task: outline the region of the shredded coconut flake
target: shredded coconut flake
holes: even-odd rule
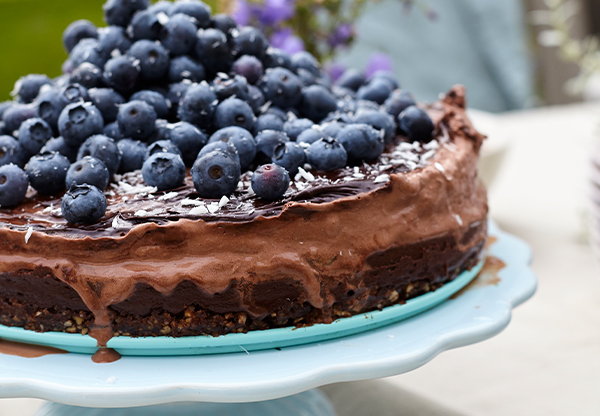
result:
[[[218,203],[214,202],[207,206],[208,211],[212,214],[215,214],[218,210],[219,212],[220,207]]]
[[[174,192],[169,192],[157,198],[158,200],[163,201],[167,200],[172,199],[178,196],[178,192],[176,192],[172,191]]]
[[[134,215],[137,217],[141,217],[146,216],[150,213],[147,211],[143,210],[139,210],[134,213]]]
[[[433,140],[423,145],[423,149],[428,150],[435,150],[439,148],[439,143],[435,140]]]
[[[435,168],[441,172],[441,173],[445,173],[445,169],[444,168],[439,162],[435,162],[434,164]]]
[[[229,202],[229,198],[226,196],[222,196],[218,204],[219,208],[222,208],[224,206]]]
[[[191,199],[187,198],[179,202],[183,206],[203,206],[206,204],[202,201]]]
[[[374,181],[374,183],[383,183],[388,182],[390,177],[389,176],[388,174],[383,174],[378,176],[377,176]]]
[[[298,168],[300,177],[305,179],[306,181],[311,182],[315,180],[315,177],[309,172],[300,167]]]
[[[189,212],[190,215],[203,215],[208,213],[209,212],[205,205],[201,205],[203,206],[198,206],[191,209]]]
[[[26,244],[27,244],[29,240],[32,235],[33,231],[33,228],[31,227],[29,227],[25,236],[25,240]]]
[[[431,158],[435,155],[435,150],[429,150],[421,156],[421,159],[425,162]]]
[[[458,214],[455,214],[455,218],[458,224],[462,226],[463,224],[463,222],[461,218]]]

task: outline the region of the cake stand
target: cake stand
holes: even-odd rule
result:
[[[489,254],[503,261],[507,265],[499,271],[496,278],[487,281],[483,273],[465,290],[435,308],[398,323],[342,338],[285,348],[212,355],[158,357],[124,356],[121,360],[108,364],[94,364],[88,355],[75,353],[50,355],[32,359],[0,354],[0,397],[37,397],[55,402],[43,407],[37,415],[120,415],[118,408],[146,406],[135,411],[127,408],[127,415],[189,414],[200,415],[298,415],[329,416],[334,414],[329,403],[316,387],[337,382],[362,380],[391,376],[410,371],[424,365],[442,351],[482,341],[502,331],[509,323],[512,309],[532,296],[536,288],[536,279],[529,267],[531,252],[526,244],[490,223],[490,235],[497,240],[489,247]],[[85,412],[74,406],[98,407]]]

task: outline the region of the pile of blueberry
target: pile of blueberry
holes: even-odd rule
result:
[[[291,55],[271,47],[262,32],[253,27],[238,27],[229,15],[211,15],[210,7],[198,0],[160,1],[151,5],[148,0],[108,0],[103,7],[107,28],[96,28],[90,21],[78,20],[67,27],[62,38],[69,57],[63,65],[63,75],[55,79],[35,74],[24,76],[15,84],[15,101],[0,103],[0,206],[15,206],[23,200],[30,184],[39,194],[56,195],[67,189],[62,201],[62,215],[71,223],[94,223],[105,214],[107,202],[103,193],[113,174],[141,170],[144,181],[162,191],[182,186],[188,166],[198,194],[204,198],[219,198],[233,193],[243,172],[252,171],[251,186],[258,198],[279,200],[287,190],[291,178],[308,163],[312,169],[324,172],[376,159],[399,131],[413,141],[430,141],[434,127],[431,120],[389,73],[378,73],[367,79],[361,72],[349,70],[333,85],[314,57],[305,51]]]

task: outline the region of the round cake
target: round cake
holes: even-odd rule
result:
[[[67,28],[63,39],[70,54],[62,77],[28,76],[17,82],[15,101],[0,107],[0,324],[36,331],[57,331],[92,335],[103,348],[113,336],[208,336],[323,323],[400,303],[435,290],[481,261],[487,234],[487,198],[477,175],[478,156],[483,139],[467,119],[464,87],[457,86],[433,104],[419,106],[388,72],[367,76],[351,70],[333,84],[311,55],[305,52],[290,56],[271,47],[256,28],[240,28],[225,15],[210,16],[210,10],[201,1],[160,2],[160,9],[140,0],[109,0],[104,7],[108,28],[98,29],[89,22],[79,20]]]

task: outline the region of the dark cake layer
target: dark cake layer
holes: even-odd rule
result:
[[[396,247],[367,257],[371,270],[338,282],[323,280],[321,290],[332,294],[335,300],[332,306],[324,309],[314,308],[307,300],[304,288],[291,278],[261,283],[233,281],[223,293],[207,294],[190,281],[183,281],[168,295],[162,294],[147,284],[137,283],[134,293],[126,300],[108,307],[115,335],[139,336],[172,336],[213,335],[289,326],[300,326],[331,322],[336,319],[397,304],[433,290],[452,280],[462,272],[471,268],[480,260],[484,241],[467,241],[485,234],[486,222],[472,225],[472,232],[465,234],[466,241],[458,242],[450,235],[437,237],[401,247]],[[94,321],[93,315],[72,288],[54,276],[51,270],[40,267],[32,271],[24,271],[14,274],[6,273],[0,274],[0,324],[21,327],[37,331],[58,331],[87,334]],[[461,251],[458,244],[475,243],[469,250]],[[255,313],[247,309],[248,303],[254,305]],[[256,314],[256,308],[262,309],[262,313]]]

